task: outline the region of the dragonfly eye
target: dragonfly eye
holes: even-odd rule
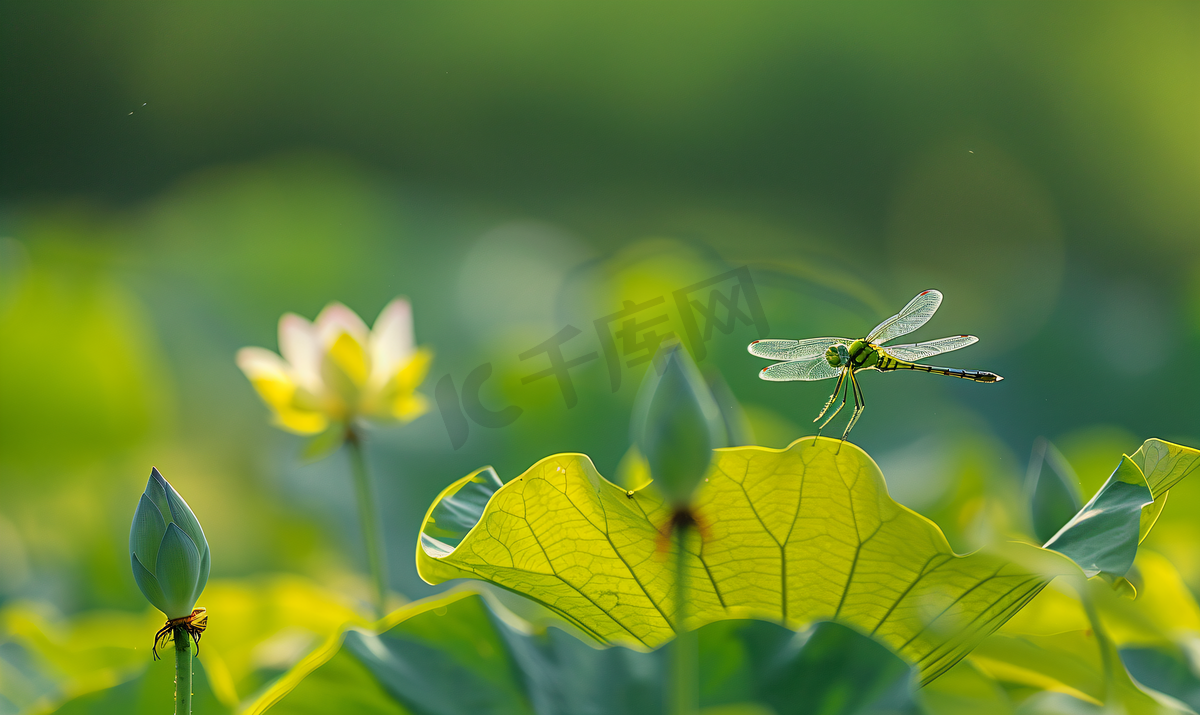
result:
[[[826,352],[825,357],[829,364],[833,367],[841,367],[849,363],[849,350],[844,344],[836,343],[828,348]]]

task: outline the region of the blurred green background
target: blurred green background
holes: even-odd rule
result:
[[[1200,311],[1200,4],[1178,3],[507,4],[3,2],[0,65],[0,603],[33,602],[51,618],[97,609],[145,612],[125,559],[129,521],[151,465],[157,465],[195,509],[212,546],[214,579],[287,572],[365,600],[365,569],[344,453],[311,465],[299,458],[303,440],[276,430],[232,356],[245,344],[277,349],[276,321],[287,310],[312,318],[330,300],[346,302],[369,322],[397,294],[412,299],[418,341],[437,353],[424,393],[448,374],[458,388],[476,365],[494,365],[480,398],[491,410],[514,404],[524,411],[512,425],[490,430],[475,423],[457,450],[437,409],[406,427],[371,431],[367,450],[380,483],[393,587],[410,599],[434,592],[417,578],[412,556],[419,521],[435,495],[453,480],[487,463],[508,480],[551,452],[584,451],[610,476],[627,448],[629,407],[646,365],[624,366],[615,393],[603,358],[571,370],[579,404],[569,409],[553,378],[523,384],[547,359],[517,357],[571,324],[582,332],[562,348],[568,359],[601,349],[593,320],[661,296],[657,310],[681,331],[672,291],[749,265],[773,338],[863,334],[923,288],[941,289],[947,302],[917,340],[971,332],[981,343],[941,363],[997,371],[1007,380],[991,386],[916,374],[865,375],[868,409],[852,436],[879,461],[895,498],[939,522],[959,551],[1028,530],[1022,486],[1033,440],[1042,435],[1062,449],[1089,495],[1126,453],[1150,435],[1198,446]],[[741,322],[707,341],[704,369],[719,372],[745,410],[758,443],[779,447],[804,434],[833,384],[764,383],[744,346],[760,332]],[[1200,488],[1180,486],[1151,540],[1200,589]],[[0,631],[0,660],[22,657]]]

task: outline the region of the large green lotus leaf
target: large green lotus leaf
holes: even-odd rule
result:
[[[955,555],[937,526],[890,499],[877,465],[856,446],[835,440],[806,438],[783,450],[750,447],[718,450],[706,482],[696,496],[695,510],[704,529],[689,542],[690,628],[723,618],[762,617],[796,628],[820,620],[840,620],[875,636],[921,667],[928,679],[950,665],[1043,587],[1049,576],[995,554]],[[603,641],[653,648],[674,636],[673,558],[662,553],[660,530],[669,518],[662,501],[647,490],[631,495],[601,478],[585,455],[566,454],[542,460],[523,475],[495,491],[481,516],[455,548],[423,531],[417,557],[420,574],[432,583],[466,575],[482,578],[540,601]],[[436,516],[461,488],[473,492],[497,481],[483,470],[451,486],[431,508],[432,526],[449,530]],[[1040,555],[1051,573],[1069,573],[1070,563],[1027,545],[1025,555]]]
[[[557,628],[540,628],[472,591],[459,591],[410,605],[389,616],[380,630],[354,629],[289,672],[245,712],[295,715],[347,710],[346,703],[356,704],[354,712],[435,715],[473,715],[480,712],[521,715],[648,715],[661,713],[668,654],[665,649],[647,653],[624,648],[597,648]],[[823,623],[799,635],[774,623],[730,619],[700,628],[698,635],[702,708],[732,712],[777,714],[822,712],[829,715],[913,713],[914,670],[878,642],[840,624]]]
[[[944,672],[1036,595],[1056,575],[1079,573],[1078,566],[1054,551],[1016,542],[987,552],[955,555],[937,525],[891,500],[876,463],[856,445],[823,438],[805,438],[782,450],[748,447],[717,450],[710,472],[693,503],[701,528],[687,544],[690,629],[725,618],[764,618],[796,628],[824,619],[848,624],[882,641],[920,669],[925,683]],[[603,642],[653,649],[674,635],[674,558],[662,535],[669,518],[664,502],[649,489],[631,493],[604,480],[584,454],[561,454],[544,459],[504,486],[490,469],[479,470],[447,488],[430,508],[417,548],[418,573],[432,584],[459,577],[480,578],[537,600]],[[1111,540],[1136,548],[1141,505],[1131,511],[1124,500],[1094,505],[1092,517],[1115,525]],[[1155,461],[1156,484],[1161,491],[1177,481],[1190,450],[1178,448]],[[1073,553],[1085,564],[1108,551],[1121,551],[1095,532]],[[1141,471],[1135,460],[1125,460],[1129,470]]]
[[[969,659],[965,659],[919,691],[919,699],[924,715],[961,715],[966,712],[975,715],[1015,715],[1016,706],[1000,683],[986,675],[973,665]]]

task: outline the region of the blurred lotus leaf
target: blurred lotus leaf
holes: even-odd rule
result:
[[[208,579],[211,565],[209,547],[200,524],[188,505],[162,476],[155,467],[152,472],[135,512],[130,532],[129,549],[134,578],[145,597],[169,619],[176,619],[190,614]]]
[[[984,641],[972,655],[972,662],[994,678],[1009,683],[1070,696],[1079,702],[1078,712],[1122,712],[1128,715],[1181,715],[1192,712],[1187,706],[1160,692],[1139,687],[1122,664],[1119,653],[1110,641],[1097,637],[1096,631],[1089,629],[1041,636],[996,634]],[[1061,708],[1047,712],[1062,712]]]
[[[1035,442],[1026,484],[1029,500],[1030,516],[1034,534],[1042,542],[1050,540],[1082,507],[1077,478],[1070,466],[1056,447],[1044,438],[1038,438]]]
[[[524,620],[479,593],[461,590],[412,604],[392,614],[377,631],[354,629],[306,659],[263,694],[245,715],[332,712],[470,715],[480,712],[549,715],[584,713],[621,715],[656,714],[663,711],[661,682],[666,678],[666,651],[646,653],[622,648],[597,648],[562,631]],[[913,712],[914,671],[884,646],[841,624],[822,623],[801,634],[764,621],[732,620],[707,625],[699,630],[701,705],[715,712],[754,714],[818,712],[836,715]]]
[[[321,453],[339,447],[345,426],[356,418],[408,422],[427,411],[429,402],[416,390],[426,375],[432,355],[428,349],[414,347],[411,307],[407,301],[399,298],[386,305],[371,330],[354,311],[337,302],[327,305],[312,323],[297,314],[287,313],[279,320],[279,345],[281,356],[263,348],[249,347],[239,350],[236,361],[265,403],[273,410],[277,425],[300,434],[328,433],[330,437],[317,439]]]
[[[796,629],[821,620],[841,621],[878,639],[919,668],[925,684],[950,668],[1044,588],[1057,575],[1080,574],[1079,567],[1058,553],[1029,544],[1011,543],[964,556],[953,553],[938,526],[890,499],[876,463],[857,446],[823,438],[803,438],[782,451],[758,447],[717,449],[709,475],[694,497],[693,508],[701,528],[687,544],[690,591],[689,628],[728,618],[764,617]],[[674,636],[673,559],[655,553],[658,526],[666,521],[668,505],[650,488],[631,494],[603,479],[585,455],[565,454],[546,458],[504,486],[490,468],[475,472],[447,488],[430,507],[417,549],[418,573],[432,584],[459,577],[480,578],[538,600],[602,642],[654,649]],[[1093,518],[1116,524],[1110,539],[1136,546],[1140,510],[1130,514],[1121,501],[1113,509],[1135,525],[1110,517],[1106,503],[1095,506]],[[1174,461],[1157,460],[1155,483],[1161,491],[1178,481],[1195,451],[1177,447]],[[1097,534],[1073,553],[1085,565],[1116,549]]]
[[[11,671],[3,657],[19,653],[27,668],[12,687],[4,687],[19,712],[110,713],[125,715],[161,712],[163,703],[172,700],[173,662],[151,660],[149,637],[161,624],[161,617],[149,612],[138,615],[111,611],[89,612],[68,618],[57,617],[34,604],[17,603],[0,610],[0,685]],[[217,580],[209,585],[204,597],[215,624],[205,632],[203,647],[195,659],[194,714],[236,712],[241,703],[348,625],[367,626],[370,622],[354,611],[343,597],[297,576],[275,576],[250,580]]]
[[[1136,599],[1123,598],[1100,579],[1089,580],[1085,594],[1095,608],[1096,619],[1090,618],[1082,600],[1067,587],[1059,588],[1057,584],[1044,590],[1029,605],[973,651],[968,659],[996,684],[1011,689],[1037,689],[1061,693],[1093,706],[1115,701],[1129,713],[1173,713],[1200,706],[1200,692],[1188,652],[1200,627],[1200,608],[1171,563],[1156,553],[1140,550],[1134,568],[1142,585]]]

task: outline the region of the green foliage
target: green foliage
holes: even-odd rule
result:
[[[1015,712],[1014,702],[1022,702],[1021,712],[1065,712],[1064,697],[1080,712],[1095,712],[1106,703],[1132,713],[1183,713],[1192,694],[1185,674],[1194,667],[1187,651],[1200,622],[1200,608],[1169,561],[1151,551],[1140,550],[1130,576],[1140,583],[1136,599],[1115,590],[1102,579],[1091,579],[1083,589],[1078,579],[1055,582],[974,651],[964,663],[927,688],[925,698],[935,703],[951,698],[968,673],[976,673],[997,693],[987,698],[995,705],[1009,701],[1009,709],[998,712]],[[1155,663],[1160,669],[1147,679],[1146,663]],[[956,713],[962,710],[930,708],[937,715]]]
[[[163,712],[171,701],[173,673],[171,657],[154,662],[149,652],[154,633],[162,624],[162,615],[152,610],[137,614],[100,610],[63,619],[32,604],[12,604],[0,610],[0,638],[7,642],[1,657],[20,655],[19,660],[0,660],[0,684],[19,712],[77,712],[137,715]],[[214,580],[205,591],[202,605],[208,609],[211,622],[195,660],[194,714],[230,713],[323,642],[339,633],[347,625],[365,625],[369,623],[345,603],[345,597],[295,576],[275,576],[236,581]],[[24,663],[25,673],[14,673],[10,670],[12,662]]]
[[[591,320],[662,295],[666,329],[684,336],[671,292],[722,272],[721,260],[751,265],[775,338],[870,326],[915,286],[934,285],[954,296],[945,320],[980,332],[993,365],[1012,378],[994,392],[907,376],[875,377],[872,408],[856,433],[883,467],[896,500],[935,520],[959,553],[1022,531],[1027,507],[1016,488],[1031,434],[1052,436],[1074,464],[1087,500],[1151,427],[1194,440],[1200,294],[1194,4],[909,4],[701,4],[694,9],[526,4],[474,8],[411,5],[133,4],[103,0],[62,11],[43,3],[8,4],[4,36],[9,105],[0,266],[0,609],[46,614],[50,642],[71,641],[79,624],[141,673],[145,632],[162,622],[146,608],[123,551],[142,463],[158,463],[201,516],[218,563],[200,605],[212,606],[220,578],[287,570],[353,594],[362,569],[337,456],[322,468],[298,465],[299,441],[273,431],[229,358],[240,345],[274,345],[274,322],[285,309],[311,316],[332,298],[370,315],[401,290],[414,298],[419,336],[439,348],[438,374],[461,382],[478,365],[493,365],[481,404],[525,413],[503,431],[471,424],[470,440],[454,452],[435,413],[401,435],[381,435],[375,453],[392,554],[408,549],[432,497],[454,478],[490,462],[508,479],[555,451],[586,452],[607,477],[628,445],[624,422],[643,368],[620,361],[624,386],[610,388],[604,356],[571,370],[580,404],[565,411],[554,379],[520,382],[547,364],[516,357],[569,323],[584,332],[563,350],[569,361],[596,351]],[[731,322],[710,331],[704,368],[722,371],[760,437],[732,443],[787,446],[826,396],[813,384],[775,393],[759,386],[742,349],[755,331],[702,292],[688,297]],[[22,709],[39,695],[126,681],[126,666],[81,649],[49,666],[22,630],[0,632],[0,712]],[[1143,545],[1159,550],[1200,589],[1200,490],[1183,484]],[[200,658],[217,691],[226,635],[292,625],[309,634],[301,613],[275,605],[248,618],[217,608]],[[962,663],[932,686],[963,673],[958,714],[1023,703],[1039,685],[1000,680]],[[1042,544],[1077,512],[1045,472],[1034,533]],[[228,666],[243,699],[288,663],[256,660],[278,643]],[[1153,603],[1163,584],[1139,559],[1124,577],[1139,593],[1097,609]],[[1170,604],[1180,630],[1170,642],[1128,643],[1107,623],[1119,647],[1169,652],[1200,631]],[[392,563],[393,588],[414,598],[430,594],[411,563]],[[134,645],[113,645],[100,622],[139,621]],[[1099,430],[1110,436],[1082,451],[1070,435]],[[365,699],[374,677],[354,683]]]
[[[1035,443],[1027,481],[1027,490],[1029,494],[1031,525],[1035,536],[1042,542],[1050,540],[1082,507],[1077,479],[1069,465],[1055,446],[1043,438],[1039,438]]]
[[[1176,698],[1193,710],[1200,710],[1200,676],[1197,672],[1195,660],[1179,648],[1165,649],[1144,647],[1122,649],[1120,653],[1121,659],[1132,677],[1149,688]]]
[[[1083,564],[1100,564],[1114,580],[1127,576],[1143,592],[1134,602],[1094,579],[1082,602],[1046,585],[1054,574],[1083,576],[1082,570],[1053,551],[1025,544],[962,556],[952,553],[936,526],[890,500],[871,458],[850,443],[805,439],[784,450],[733,448],[714,451],[713,466],[693,500],[701,531],[688,546],[691,626],[699,626],[701,701],[711,712],[787,713],[800,701],[833,713],[962,712],[1057,712],[1117,703],[1132,715],[1178,712],[1193,691],[1179,637],[1200,625],[1200,611],[1166,561],[1141,555],[1132,569],[1113,560],[1135,546],[1159,512],[1153,506],[1196,465],[1196,451],[1152,439],[1122,463],[1090,504],[1057,538]],[[472,592],[460,592],[404,607],[374,628],[303,584],[217,584],[205,593],[212,623],[196,671],[196,712],[314,713],[349,707],[364,713],[467,713],[658,712],[667,665],[660,645],[671,638],[672,576],[660,529],[671,510],[652,485],[631,495],[602,479],[583,455],[555,455],[504,486],[489,468],[451,485],[430,507],[418,550],[420,573],[438,581],[471,573],[538,600],[550,610],[522,617]],[[149,712],[170,698],[161,674],[145,657],[151,624],[129,622],[110,646],[89,636],[72,646],[34,616],[10,610],[3,620],[29,653],[76,679],[61,713]],[[135,522],[135,554],[163,543],[182,511],[153,475]],[[279,679],[261,660],[289,630],[322,615]],[[597,648],[574,636],[566,622],[601,640],[635,647]],[[1122,657],[1155,683],[1134,681],[1120,662]],[[1033,607],[988,636],[1032,597]],[[915,703],[912,685],[933,682]],[[547,627],[552,613],[565,620],[563,628]],[[323,637],[326,644],[299,657]]]
[[[1097,494],[1044,546],[1064,554],[1073,559],[1088,576],[1102,575],[1110,579],[1123,578],[1133,563],[1136,552],[1143,508],[1154,504],[1151,492],[1137,465],[1127,457],[1123,457],[1116,470]]]
[[[390,616],[378,631],[354,629],[295,668],[248,709],[245,715],[326,712],[355,704],[363,713],[419,713],[423,715],[469,715],[480,712],[526,715],[570,715],[576,713],[650,715],[662,712],[662,686],[668,663],[664,648],[647,654],[620,648],[598,649],[561,630],[523,620],[490,599],[470,591],[460,591],[408,606]],[[798,634],[775,624],[759,621],[730,620],[700,628],[701,706],[748,713],[820,712],[828,715],[913,712],[913,670],[879,643],[839,624],[825,623]]]
[[[1053,551],[1015,542],[995,551],[955,555],[937,526],[891,500],[875,462],[854,444],[806,437],[785,450],[740,447],[716,451],[712,468],[693,502],[700,529],[688,545],[689,628],[732,617],[761,617],[797,627],[820,620],[843,622],[874,636],[920,668],[924,683],[945,672],[1033,597],[1056,575],[1079,574],[1076,566]],[[490,470],[480,470],[448,488],[432,506],[417,551],[418,570],[433,584],[462,576],[481,578],[545,604],[601,641],[653,649],[674,635],[674,577],[660,546],[669,510],[651,488],[631,495],[603,479],[585,456],[568,454],[546,458],[503,487]],[[1131,562],[1115,561],[1135,552],[1143,506],[1153,500],[1134,459],[1124,459],[1114,479],[1064,532],[1059,540],[1083,568],[1103,567],[1116,578],[1123,577]],[[1191,470],[1196,451],[1150,439],[1136,460],[1151,460],[1155,486],[1162,494]],[[495,490],[481,511],[480,502],[489,489]],[[455,512],[456,520],[438,519]]]
[[[1088,577],[1098,575],[1110,581],[1122,580],[1134,562],[1138,544],[1146,537],[1161,513],[1171,488],[1200,465],[1200,451],[1156,439],[1149,439],[1131,456],[1123,458],[1117,468],[1097,493],[1045,546],[1073,558]]]

